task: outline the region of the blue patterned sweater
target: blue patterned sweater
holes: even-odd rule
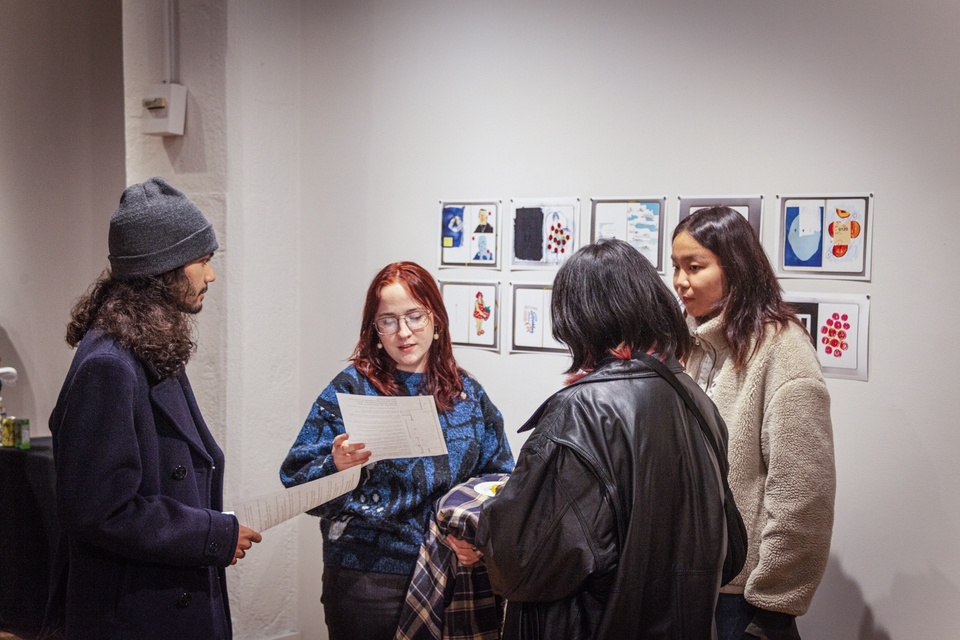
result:
[[[449,453],[441,456],[384,460],[368,465],[362,470],[360,484],[356,489],[309,512],[320,517],[325,565],[379,573],[412,574],[426,532],[432,504],[456,485],[481,474],[512,472],[514,460],[504,432],[502,416],[478,382],[462,371],[464,391],[451,410],[438,415]],[[331,451],[333,439],[345,430],[336,394],[379,395],[374,386],[351,365],[337,376],[319,396],[280,469],[281,482],[288,487],[314,480],[337,472]],[[420,395],[424,375],[397,371],[395,377],[404,395]]]

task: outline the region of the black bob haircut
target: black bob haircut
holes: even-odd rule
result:
[[[690,350],[690,336],[678,302],[649,261],[636,249],[624,241],[616,239],[603,239],[579,249],[559,270],[554,281],[551,308],[554,338],[567,345],[574,360],[567,373],[593,370],[615,350],[626,347],[633,352],[655,351],[662,356],[685,357]]]

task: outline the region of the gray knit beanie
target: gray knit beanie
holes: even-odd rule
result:
[[[212,226],[197,207],[178,190],[171,186],[162,177],[155,177],[142,183],[132,185],[124,191],[118,208],[111,218],[109,233],[109,258],[114,280],[126,280],[138,277],[156,275],[175,269],[215,251],[219,246]]]

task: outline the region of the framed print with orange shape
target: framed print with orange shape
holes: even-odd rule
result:
[[[870,281],[872,231],[873,194],[850,195],[777,196],[779,213],[777,239],[778,245],[777,276],[785,278],[820,278]]]

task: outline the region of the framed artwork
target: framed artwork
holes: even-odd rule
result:
[[[552,286],[548,284],[512,284],[512,310],[513,320],[510,352],[548,352],[569,354],[567,347],[553,338],[550,308],[552,293]]]
[[[741,213],[751,225],[757,234],[758,238],[762,238],[761,231],[763,197],[759,195],[754,196],[723,196],[711,197],[707,196],[695,197],[679,197],[678,223],[692,213],[698,210],[715,206],[727,206]]]
[[[580,209],[578,198],[557,198],[555,199],[532,199],[512,200],[511,228],[511,266],[515,269],[556,269],[577,249],[579,241],[578,233]]]
[[[501,230],[500,212],[501,208],[499,201],[471,201],[449,202],[441,201],[440,248],[439,268],[468,267],[478,267],[492,269],[500,269],[499,253]]]
[[[628,242],[644,255],[660,274],[664,273],[663,241],[664,237],[664,219],[666,208],[666,197],[656,198],[614,199],[591,199],[591,243],[603,238],[617,238]]]
[[[778,247],[777,275],[781,277],[846,279],[870,281],[873,194],[841,196],[778,196],[779,221],[777,237]]]
[[[460,282],[440,281],[440,288],[449,319],[451,340],[454,345],[472,347],[499,351],[499,283],[491,282]]]
[[[867,381],[868,373],[869,296],[856,294],[798,293],[786,292],[783,299],[794,307],[800,319],[805,325],[816,349],[825,377]]]

